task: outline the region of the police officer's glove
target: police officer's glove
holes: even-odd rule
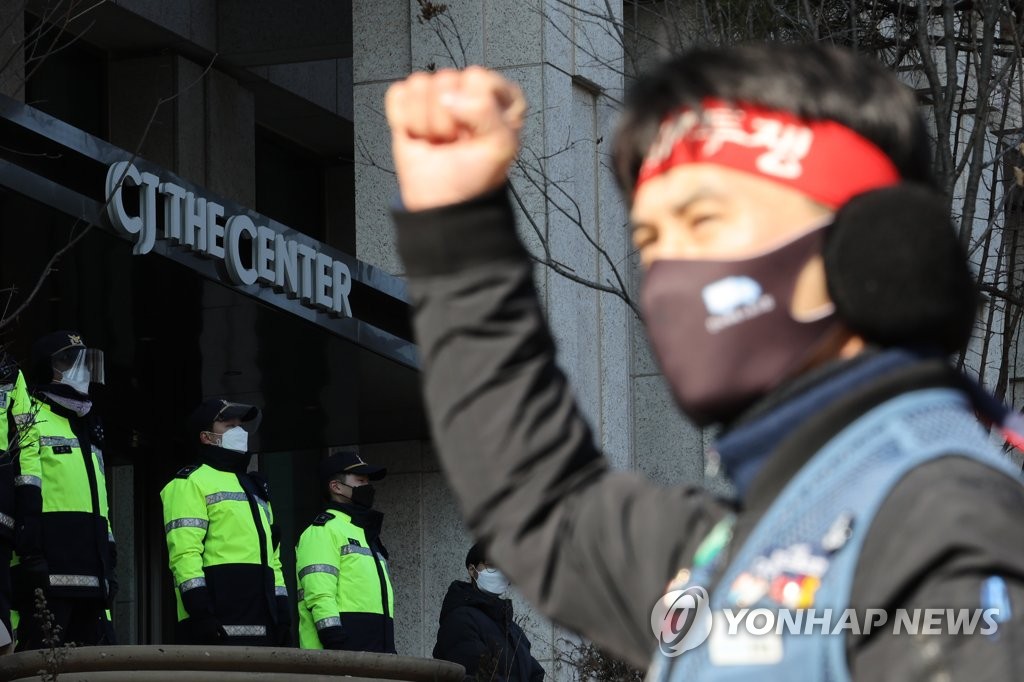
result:
[[[49,587],[49,569],[45,558],[39,555],[22,556],[16,570],[12,571],[13,591],[14,602],[19,611],[30,613],[36,613],[37,590],[42,590],[45,597]]]
[[[214,614],[208,589],[204,585],[181,592],[182,603],[189,616],[189,624],[194,644],[217,644],[226,643],[227,634]]]
[[[106,604],[106,609],[113,609],[114,602],[119,589],[119,585],[116,577],[117,555],[117,550],[116,545],[112,540],[108,544],[107,574],[106,577],[108,587],[107,591]]]
[[[346,650],[345,644],[347,639],[346,634],[342,626],[331,626],[318,630],[318,636],[323,647],[328,650]]]
[[[197,617],[195,616],[190,617],[190,626],[193,643],[211,645],[226,644],[228,636],[218,619],[213,614],[204,614]]]
[[[277,645],[283,647],[289,647],[293,646],[292,637],[292,611],[288,596],[276,596],[277,628]]]
[[[113,610],[116,597],[119,591],[119,585],[115,576],[112,573],[107,580],[107,584],[106,609]]]
[[[38,514],[26,514],[15,527],[14,540],[15,552],[21,557],[42,557],[43,553],[42,532],[42,522]],[[34,488],[28,492],[38,494]],[[31,488],[31,486],[22,486],[22,488]]]

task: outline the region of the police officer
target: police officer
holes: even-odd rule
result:
[[[188,419],[188,434],[198,447],[198,464],[183,467],[161,492],[165,534],[177,601],[179,643],[236,645],[287,646],[291,639],[291,610],[281,568],[279,540],[270,502],[269,486],[263,477],[246,471],[250,460],[248,439],[258,426],[262,413],[254,406],[210,398],[199,405]]]
[[[13,360],[4,350],[0,349],[0,622],[10,635],[13,631],[11,619],[11,591],[10,564],[12,556],[15,525],[15,477],[16,459],[21,451],[26,452],[26,458],[31,459],[34,455],[28,451],[38,448],[37,439],[31,435],[32,408],[24,375]]]
[[[368,464],[353,450],[333,453],[321,463],[320,476],[330,500],[325,511],[318,515],[300,537],[296,550],[296,562],[300,592],[299,599],[300,647],[308,649],[327,649],[395,653],[393,613],[393,591],[387,563],[388,553],[380,538],[383,514],[373,509],[374,489],[370,482],[382,479],[386,474],[385,468]]]
[[[80,333],[60,330],[39,338],[32,347],[30,375],[32,424],[26,443],[16,460],[15,493],[16,497],[15,562],[12,572],[16,608],[20,614],[18,650],[46,647],[36,591],[41,589],[59,630],[55,636],[58,642],[73,642],[79,645],[114,644],[106,615],[117,589],[115,578],[116,550],[109,518],[103,455],[103,428],[89,396],[90,384],[104,382],[103,352],[86,346]]]

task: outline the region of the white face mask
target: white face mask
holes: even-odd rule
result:
[[[248,448],[248,432],[240,426],[236,426],[225,431],[221,436],[220,447],[240,452],[247,452]]]
[[[61,373],[60,383],[62,383],[69,386],[81,394],[88,395],[91,378],[89,367],[76,363],[73,367]]]
[[[479,589],[495,595],[501,595],[508,591],[510,584],[507,578],[497,568],[488,568],[478,573],[476,583]]]

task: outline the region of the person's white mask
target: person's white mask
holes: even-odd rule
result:
[[[91,373],[88,367],[83,364],[76,363],[73,367],[61,373],[60,383],[67,385],[83,395],[88,395],[91,378]]]
[[[501,571],[495,568],[488,568],[478,573],[476,582],[479,589],[495,595],[501,595],[508,591],[510,584],[508,580]]]
[[[225,431],[221,436],[221,440],[220,447],[244,453],[248,451],[248,432],[240,426],[236,426]]]

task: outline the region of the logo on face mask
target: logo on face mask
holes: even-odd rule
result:
[[[769,294],[765,294],[761,286],[752,278],[745,276],[729,276],[704,287],[701,293],[702,299],[710,316],[705,321],[705,327],[709,333],[714,334],[740,323],[772,311],[775,307],[775,299]]]

